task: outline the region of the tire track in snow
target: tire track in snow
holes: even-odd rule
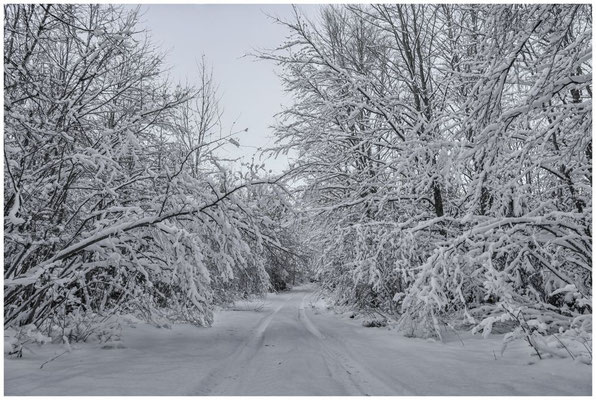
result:
[[[367,395],[366,390],[362,388],[361,383],[356,381],[347,367],[327,348],[325,340],[326,338],[316,326],[309,318],[306,312],[306,308],[305,303],[310,294],[306,294],[302,299],[299,309],[298,318],[304,328],[317,339],[316,343],[320,348],[327,371],[332,378],[337,381],[348,387],[343,388],[347,395],[355,395],[353,394]]]
[[[283,309],[292,298],[291,297],[266,316],[262,318],[254,329],[252,334],[232,353],[226,357],[223,362],[200,381],[197,392],[190,395],[210,395],[223,383],[228,380],[224,378],[224,382],[220,382],[221,376],[228,376],[230,370],[238,369],[241,365],[248,364],[250,361],[262,346],[265,332],[272,320],[279,311]]]
[[[305,308],[306,299],[310,296],[307,293],[302,300],[299,317],[300,320],[306,329],[318,339],[322,351],[335,366],[331,365],[326,361],[330,370],[334,370],[345,377],[360,394],[365,395],[377,394],[378,395],[414,395],[414,392],[408,389],[402,384],[394,380],[394,382],[399,384],[399,391],[392,385],[388,385],[354,356],[345,344],[334,335],[330,334],[324,335],[308,317]],[[349,394],[357,394],[353,392]]]
[[[305,304],[306,300],[309,296],[308,294],[303,297],[299,310],[299,319],[307,330],[313,335],[317,338],[321,340],[325,339],[325,337],[311,321],[308,317],[305,310]]]
[[[308,317],[305,307],[306,298],[310,295],[304,295],[299,311],[299,319],[305,329],[313,335],[317,339],[317,343],[320,348],[327,369],[333,378],[343,384],[348,395],[369,395],[371,391],[366,382],[356,378],[359,371],[354,371],[354,367],[350,365],[346,365],[345,361],[341,359],[337,353],[330,349],[329,342],[326,338],[316,326]]]

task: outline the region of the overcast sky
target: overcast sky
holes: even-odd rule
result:
[[[280,111],[282,103],[289,104],[288,97],[283,92],[280,80],[275,74],[273,62],[257,61],[250,57],[242,57],[253,49],[267,49],[274,48],[283,42],[288,33],[286,28],[273,22],[267,15],[274,15],[288,20],[294,14],[291,5],[232,5],[228,4],[214,5],[203,4],[195,5],[145,5],[141,6],[141,22],[150,31],[153,42],[161,48],[168,51],[166,63],[171,66],[171,75],[174,79],[194,83],[197,79],[197,62],[204,53],[208,64],[213,67],[214,79],[219,85],[219,92],[223,109],[223,132],[240,131],[248,128],[248,132],[243,132],[238,136],[241,147],[237,148],[231,144],[226,146],[222,155],[233,158],[241,156],[248,162],[258,147],[267,147],[273,144],[273,131],[268,127],[274,123],[274,114]],[[265,163],[276,172],[282,170],[287,163],[285,157]],[[300,10],[308,15],[315,15],[319,5],[300,5]]]

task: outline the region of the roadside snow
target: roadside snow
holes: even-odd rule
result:
[[[512,343],[502,357],[500,353],[502,335],[493,335],[487,338],[463,334],[464,347],[457,338],[444,344],[426,340],[405,338],[392,328],[363,328],[360,321],[335,313],[314,298],[311,287],[304,287],[278,295],[270,295],[266,302],[242,303],[230,310],[217,312],[213,328],[198,328],[188,325],[176,325],[169,329],[160,329],[144,324],[124,328],[122,344],[105,349],[99,344],[75,344],[72,352],[64,354],[40,369],[41,364],[64,351],[64,346],[56,345],[34,346],[19,359],[4,358],[5,395],[325,395],[591,395],[591,366],[564,359],[538,360],[530,355],[530,349],[522,342]]]

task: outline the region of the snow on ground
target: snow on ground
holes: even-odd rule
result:
[[[217,312],[213,328],[198,328],[187,325],[176,325],[169,329],[161,329],[145,324],[124,328],[122,342],[124,348],[102,349],[100,344],[79,344],[74,350],[39,368],[43,362],[64,351],[63,345],[35,346],[20,359],[4,359],[5,395],[394,395],[591,395],[591,366],[564,359],[538,360],[530,356],[530,349],[523,342],[513,343],[501,357],[500,352],[502,336],[496,335],[484,340],[481,336],[463,335],[464,347],[458,339],[443,344],[428,340],[405,338],[391,328],[364,328],[360,321],[335,313],[316,300],[311,287],[305,286],[286,293],[268,296],[266,302],[242,303],[230,310]]]

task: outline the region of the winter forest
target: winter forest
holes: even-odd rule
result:
[[[5,394],[333,395],[592,394],[592,11],[590,5],[515,4],[499,5],[444,4],[322,5],[316,15],[306,17],[296,5],[288,18],[270,16],[269,22],[285,28],[286,36],[275,49],[245,49],[252,61],[273,67],[291,101],[275,116],[275,145],[259,152],[260,159],[286,157],[290,165],[283,171],[270,171],[260,162],[237,164],[220,155],[222,146],[239,146],[239,134],[220,127],[225,109],[207,53],[198,65],[200,80],[183,84],[171,78],[159,40],[139,26],[139,8],[113,5],[20,4],[4,6],[4,268]]]

